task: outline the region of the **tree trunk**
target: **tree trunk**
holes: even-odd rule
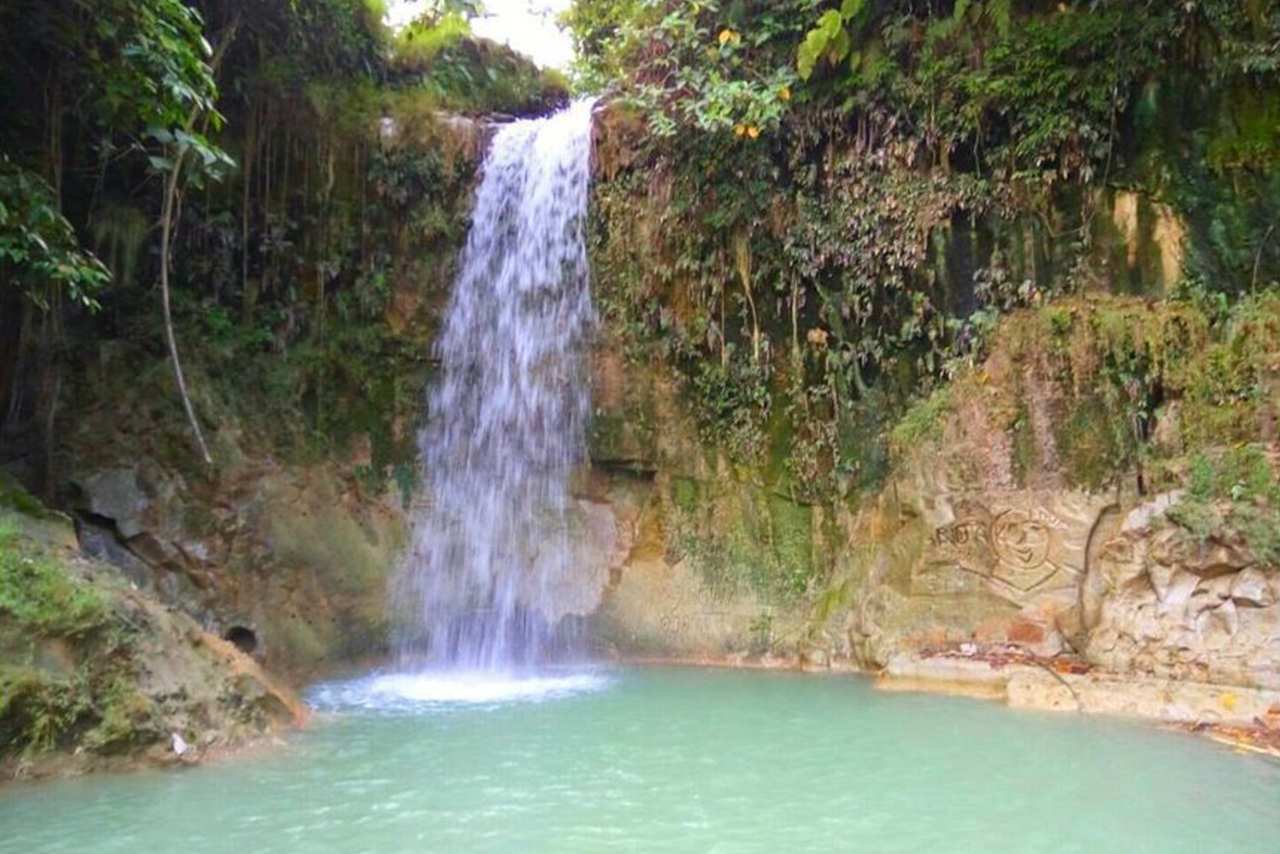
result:
[[[258,107],[255,101],[248,111],[249,120],[247,125],[241,176],[242,184],[241,219],[241,323],[248,328],[252,322],[254,300],[250,296],[249,276],[250,260],[250,228],[251,190],[254,162],[257,144],[256,133]]]
[[[165,183],[161,220],[160,280],[166,341],[180,396],[200,453],[206,465],[213,466],[213,461],[192,404],[181,363],[172,319],[170,289],[170,271],[175,214],[178,204],[181,173],[186,154],[186,148],[176,147],[173,154],[173,162]],[[226,50],[234,39],[239,23],[238,15],[228,28],[210,62],[211,69],[216,73]],[[199,112],[193,112],[186,123],[186,130],[193,128],[200,117]]]
[[[161,220],[160,278],[166,341],[176,381],[186,414],[199,450],[206,465],[212,465],[213,461],[196,416],[188,391],[180,359],[172,320],[169,275],[171,259],[171,243],[173,227],[173,216],[176,206],[181,169],[185,156],[185,149],[175,152],[173,165],[166,182]]]

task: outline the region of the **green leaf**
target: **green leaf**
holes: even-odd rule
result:
[[[798,50],[797,57],[797,69],[801,78],[806,80],[810,77],[817,62],[823,55],[828,55],[833,47],[837,47],[840,36],[844,36],[844,52],[848,51],[848,36],[843,27],[843,20],[840,13],[834,10],[829,10],[820,17],[815,28],[809,31]]]
[[[836,65],[846,57],[849,53],[851,48],[852,42],[848,32],[842,28],[838,32],[836,36],[832,41],[828,48],[827,55],[828,60],[832,65]]]
[[[826,46],[828,38],[824,31],[815,29],[810,31],[798,49],[797,60],[797,71],[802,80],[807,80],[811,77],[814,67]]]

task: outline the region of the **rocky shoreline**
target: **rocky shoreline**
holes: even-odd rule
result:
[[[79,547],[70,519],[27,501],[28,512],[0,514],[0,599],[5,617],[0,623],[0,780],[11,781],[195,764],[273,742],[281,732],[305,724],[309,712],[299,698],[252,656],[234,632],[218,637],[186,612],[165,603],[122,573],[120,567],[88,557]]]
[[[1014,710],[1099,715],[1148,723],[1215,741],[1242,755],[1261,755],[1280,762],[1280,692],[1153,679],[1136,679],[1089,671],[1077,659],[1038,660],[1015,649],[982,650],[936,650],[920,656],[898,656],[884,670],[872,671],[841,661],[820,665],[791,657],[738,655],[663,658],[640,656],[614,657],[614,663],[629,667],[670,667],[784,671],[871,679],[878,691],[927,693],[999,702]],[[171,739],[130,755],[102,756],[79,750],[6,758],[0,765],[0,786],[37,782],[94,773],[121,774],[153,770],[171,770],[250,758],[285,747],[284,731],[307,726],[310,711],[299,702],[292,707],[293,719],[286,727],[226,741],[207,740],[176,749]]]

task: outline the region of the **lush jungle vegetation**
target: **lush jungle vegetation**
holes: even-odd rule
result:
[[[890,462],[891,428],[911,405],[981,358],[1001,316],[1063,295],[1105,291],[1183,301],[1224,331],[1240,297],[1270,288],[1280,271],[1280,9],[1265,0],[726,0],[577,0],[563,19],[577,46],[574,87],[607,97],[591,231],[598,300],[627,350],[674,363],[707,430],[735,456],[783,473],[790,492],[816,497],[852,494],[878,484]],[[564,81],[468,31],[476,5],[442,0],[406,29],[389,32],[378,0],[15,0],[0,10],[4,71],[0,79],[0,383],[5,454],[39,490],[52,491],[59,431],[95,398],[144,388],[158,419],[183,419],[187,438],[171,452],[197,469],[221,453],[216,431],[224,417],[245,418],[276,445],[304,452],[339,446],[357,432],[373,436],[370,481],[409,480],[412,444],[388,425],[412,411],[427,362],[425,340],[407,315],[431,312],[404,292],[444,293],[475,164],[441,128],[443,113],[544,112],[567,97]],[[1152,402],[1122,389],[1163,387],[1150,353],[1135,352],[1118,372],[1120,417]],[[1128,467],[1141,447],[1113,455]]]
[[[0,278],[0,419],[4,460],[47,496],[53,490],[59,435],[96,400],[145,388],[162,422],[184,417],[187,440],[172,451],[197,471],[223,453],[216,436],[222,416],[244,416],[282,448],[324,449],[353,432],[386,425],[395,409],[418,396],[407,375],[421,371],[424,347],[393,335],[402,325],[392,298],[396,277],[440,278],[465,227],[465,202],[475,157],[448,145],[440,131],[443,114],[542,113],[566,98],[565,83],[507,48],[470,35],[470,5],[443,1],[397,32],[388,30],[381,0],[16,0],[0,7]],[[384,478],[396,457],[386,429],[376,433],[370,478]]]
[[[633,353],[657,352],[677,364],[708,431],[741,460],[785,464],[788,491],[813,497],[852,494],[878,483],[890,460],[889,430],[910,403],[982,359],[1000,316],[1074,293],[1136,294],[1200,307],[1213,328],[1226,330],[1237,299],[1275,284],[1280,273],[1280,7],[1256,0],[1038,2],[1034,0],[822,0],[667,2],[579,0],[566,18],[579,48],[579,79],[614,94],[613,121],[631,144],[605,152],[593,233],[598,294]],[[1134,389],[1164,388],[1164,362],[1141,342],[1114,367],[1116,423],[1143,422],[1107,471],[1128,472],[1145,446],[1155,404]]]
[[[1167,516],[1200,539],[1247,544],[1262,565],[1280,566],[1280,5],[1273,0],[575,0],[563,18],[578,53],[568,77],[472,34],[474,0],[438,0],[408,27],[389,29],[383,0],[8,0],[0,5],[0,466],[0,511],[65,506],[69,445],[158,458],[176,482],[214,486],[186,503],[186,529],[223,513],[217,473],[254,454],[272,464],[342,459],[344,488],[361,499],[412,498],[423,380],[433,369],[430,344],[462,239],[484,135],[469,118],[545,114],[578,93],[600,96],[588,240],[604,345],[626,354],[636,372],[674,376],[720,484],[672,474],[663,546],[719,591],[746,582],[767,602],[835,601],[844,595],[815,551],[815,526],[836,552],[848,545],[835,514],[879,493],[894,465],[943,454],[940,437],[965,404],[979,405],[1014,452],[1011,488],[1054,466],[1052,488],[1143,493],[1183,489]],[[0,753],[76,730],[109,749],[151,715],[129,687],[137,641],[117,605],[0,521],[0,610],[14,647],[43,635],[82,653],[79,682],[43,682],[23,667],[0,673]],[[270,545],[300,577],[328,565],[346,586],[368,585],[340,546],[367,533],[350,519],[330,539],[276,525]],[[752,628],[767,650],[772,630],[767,610]],[[994,382],[987,364],[1017,365]]]

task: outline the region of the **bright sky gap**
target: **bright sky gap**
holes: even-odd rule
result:
[[[567,69],[573,57],[572,43],[568,34],[556,24],[557,17],[569,7],[569,0],[488,0],[484,4],[485,13],[472,22],[473,31],[478,35],[509,46],[533,59],[539,66]],[[403,25],[421,13],[429,4],[429,0],[393,0],[389,10],[389,20],[393,26]]]

